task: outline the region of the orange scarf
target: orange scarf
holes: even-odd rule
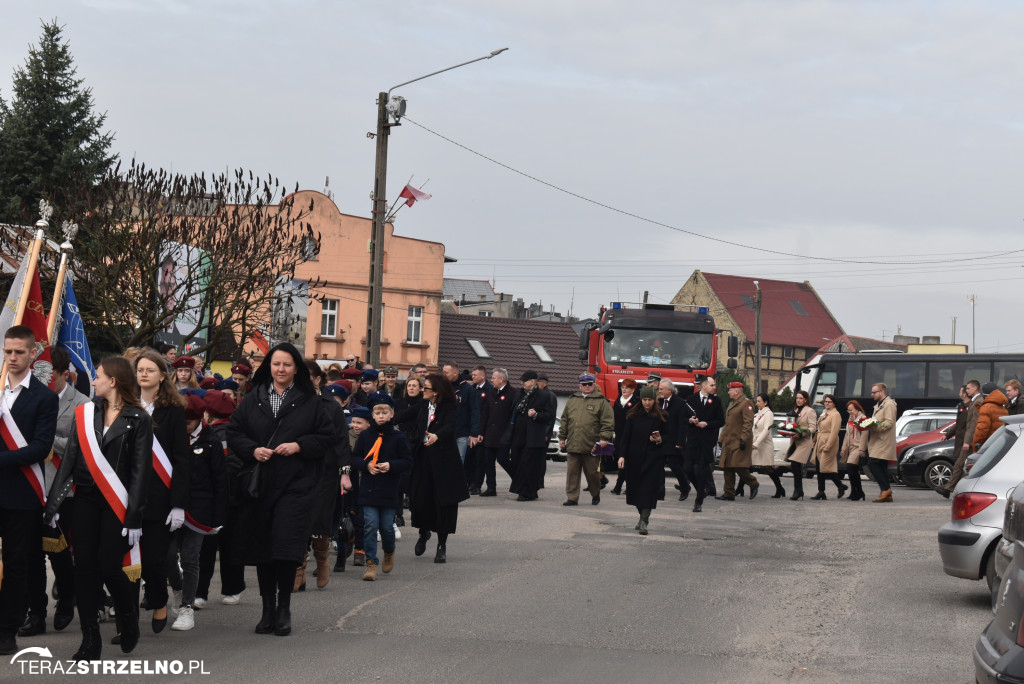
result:
[[[371,467],[376,467],[378,462],[379,453],[382,445],[382,434],[378,434],[375,442],[364,458],[365,461],[372,457]]]

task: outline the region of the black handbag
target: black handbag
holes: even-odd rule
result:
[[[238,490],[241,497],[249,500],[261,498],[261,486],[262,482],[260,462],[256,462],[252,467],[243,469],[238,475]],[[267,449],[273,441],[281,420],[277,418],[274,429],[267,443]]]

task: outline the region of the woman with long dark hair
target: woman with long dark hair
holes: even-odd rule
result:
[[[619,384],[620,395],[612,404],[614,419],[614,450],[616,462],[621,458],[622,449],[620,445],[624,432],[627,413],[639,403],[639,399],[635,394],[637,383],[633,378],[627,378]],[[614,495],[620,495],[622,486],[626,480],[626,469],[619,467],[615,484],[611,491]]]
[[[290,597],[296,572],[306,548],[311,516],[316,503],[326,455],[330,450],[336,434],[323,400],[318,397],[302,357],[292,344],[282,343],[272,348],[251,379],[253,387],[232,416],[227,430],[228,444],[245,466],[240,476],[249,499],[241,506],[238,532],[246,553],[245,564],[256,565],[263,608],[261,619],[255,629],[256,633],[285,636],[291,633]]]
[[[665,485],[665,456],[662,449],[663,434],[667,435],[668,415],[658,406],[657,392],[653,386],[647,385],[640,391],[640,403],[627,412],[623,435],[618,439],[621,450],[618,465],[620,469],[625,468],[628,485],[626,497],[627,503],[637,508],[640,518],[635,528],[641,535],[647,535],[650,512],[657,507],[658,498]]]
[[[790,419],[797,429],[791,437],[791,443],[787,453],[787,461],[790,462],[794,480],[794,492],[790,499],[794,501],[800,501],[804,496],[802,479],[803,475],[803,466],[807,464],[812,454],[814,444],[813,437],[817,424],[817,417],[815,411],[810,405],[810,396],[805,390],[797,390],[795,397],[796,408],[788,414]]]
[[[459,503],[469,498],[468,487],[456,440],[457,405],[451,383],[441,375],[435,373],[425,376],[422,392],[426,401],[421,407],[419,421],[422,437],[418,445],[414,445],[414,458],[410,487],[411,509],[411,525],[419,530],[419,536],[414,548],[415,556],[422,556],[433,531],[438,537],[434,563],[446,563],[446,537],[456,532]]]
[[[847,474],[850,480],[851,493],[849,501],[866,500],[861,481],[861,464],[866,455],[868,432],[859,425],[866,417],[864,410],[860,403],[854,399],[847,403],[847,409],[849,417],[846,434],[840,454],[842,461],[845,465]]]
[[[757,411],[754,418],[753,433],[752,471],[766,473],[775,485],[776,491],[772,498],[781,498],[785,496],[785,490],[781,482],[781,475],[775,467],[774,456],[774,445],[772,437],[772,429],[774,421],[774,415],[771,408],[771,401],[768,393],[759,393],[755,399]]]
[[[75,555],[76,601],[84,640],[72,660],[97,660],[101,657],[102,643],[98,622],[99,599],[104,583],[111,592],[121,633],[120,646],[123,653],[130,653],[139,641],[137,592],[133,586],[141,574],[141,558],[131,550],[138,546],[143,526],[142,513],[152,472],[152,423],[136,397],[138,391],[131,362],[115,355],[100,362],[94,384],[96,398],[76,409],[75,428],[49,493],[44,511],[44,521],[55,525],[58,506],[74,484],[75,488],[75,515],[69,532]],[[126,553],[132,562],[125,566]],[[163,559],[158,566],[163,570]]]
[[[161,632],[166,625],[168,615],[167,560],[171,544],[171,535],[183,525],[191,486],[191,467],[192,457],[185,415],[186,399],[175,389],[172,378],[168,375],[165,359],[154,349],[144,349],[135,360],[135,374],[140,392],[141,405],[153,421],[153,457],[154,476],[150,478],[143,518],[143,533],[146,537],[146,543],[142,545],[143,577],[145,584],[145,609],[153,611],[151,625],[155,633]],[[191,606],[180,606],[181,589],[174,592],[178,609]]]

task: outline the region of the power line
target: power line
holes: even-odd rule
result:
[[[404,120],[472,154],[528,179],[575,198],[619,214],[644,222],[694,237],[744,249],[807,260],[854,264],[903,265],[948,263],[948,260],[891,261],[850,259],[834,257],[821,257],[804,255],[749,245],[698,233],[639,215],[595,200],[529,174],[468,147],[405,116]],[[1023,248],[993,254],[987,257],[959,258],[958,261],[984,260],[989,258],[1024,252]]]

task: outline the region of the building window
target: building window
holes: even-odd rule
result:
[[[417,344],[421,343],[422,337],[422,327],[423,307],[419,306],[408,306],[408,312],[407,335],[407,342]]]
[[[488,317],[493,317],[493,312],[491,311],[479,311],[478,314],[479,316]]]
[[[761,357],[766,358],[770,357],[770,346],[767,344],[761,344]]]
[[[799,316],[808,317],[806,316],[810,316],[798,300],[788,300],[790,305]]]
[[[308,235],[302,238],[301,249],[302,259],[306,261],[317,261],[319,249],[316,238]]]
[[[332,338],[336,337],[337,329],[338,300],[326,299],[321,302],[321,328],[320,335],[323,337],[328,337]]]
[[[554,361],[542,344],[536,343],[530,343],[529,345],[540,361],[544,363],[554,363]]]
[[[795,355],[795,351],[793,347],[783,347],[783,359],[794,359]]]
[[[492,358],[481,342],[477,339],[466,338],[467,342],[475,354],[479,358]]]

